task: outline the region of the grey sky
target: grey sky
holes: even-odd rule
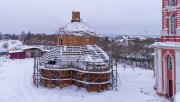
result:
[[[81,17],[85,23],[86,23],[98,33],[104,33],[133,34],[137,35],[141,34],[145,34],[145,30],[147,29],[148,34],[155,34],[159,35],[161,28],[161,0],[0,0],[0,32],[5,33],[12,33],[19,34],[23,31],[27,32],[30,31],[34,33],[53,33],[60,27],[65,25],[70,22],[71,18],[71,13],[73,10],[81,12]]]

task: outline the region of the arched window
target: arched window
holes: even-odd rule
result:
[[[172,70],[172,59],[170,55],[168,55],[167,58],[167,68],[170,70]]]
[[[174,35],[175,33],[175,32],[176,28],[175,30],[176,26],[175,15],[173,12],[170,17],[170,34]]]
[[[175,4],[175,0],[169,0],[169,5],[171,6],[175,6],[176,2]]]

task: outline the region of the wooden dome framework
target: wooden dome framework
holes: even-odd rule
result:
[[[117,89],[117,63],[113,64],[113,60],[111,59],[106,60],[105,56],[102,56],[103,55],[100,50],[96,49],[100,55],[101,55],[103,61],[93,61],[95,62],[85,60],[82,56],[85,55],[86,53],[90,54],[91,52],[92,56],[90,57],[94,56],[98,57],[95,52],[93,53],[92,51],[88,52],[88,51],[89,50],[84,47],[82,48],[85,50],[84,54],[82,49],[78,51],[81,51],[81,53],[77,53],[78,49],[77,48],[79,47],[72,47],[72,46],[68,48],[75,48],[77,52],[72,51],[68,52],[64,51],[65,52],[60,52],[64,49],[57,48],[44,56],[40,58],[35,58],[34,61],[33,83],[38,87],[39,85],[50,88],[59,87],[61,88],[73,85],[77,86],[78,90],[80,88],[85,88],[89,91],[94,91],[98,92],[106,90],[115,89]],[[73,55],[80,56],[82,57],[76,58],[78,59],[74,58],[66,57]],[[58,55],[60,54],[65,54],[63,55]]]

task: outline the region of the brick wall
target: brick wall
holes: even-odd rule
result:
[[[79,36],[71,35],[64,35],[60,37],[59,35],[57,42],[57,45],[61,45],[72,46],[76,46],[91,45],[95,45],[96,43],[96,36],[88,35]]]

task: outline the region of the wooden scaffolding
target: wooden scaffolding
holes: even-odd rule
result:
[[[98,92],[106,90],[117,90],[117,63],[113,64],[113,60],[109,60],[107,68],[99,68],[101,67],[101,63],[82,62],[78,60],[69,62],[70,61],[64,62],[66,61],[59,61],[59,65],[56,64],[54,67],[55,61],[51,59],[48,59],[47,62],[49,63],[43,63],[41,59],[42,58],[34,58],[34,64],[33,81],[34,85],[38,88],[40,85],[45,87],[52,88],[59,86],[61,88],[66,87],[70,85],[74,85],[77,86],[77,90],[81,88],[85,88],[89,91],[94,91]],[[81,65],[82,63],[86,65],[86,68],[84,69],[80,67],[80,63]],[[69,64],[64,65],[61,63],[67,63]],[[73,65],[73,63],[76,63],[76,65]]]

